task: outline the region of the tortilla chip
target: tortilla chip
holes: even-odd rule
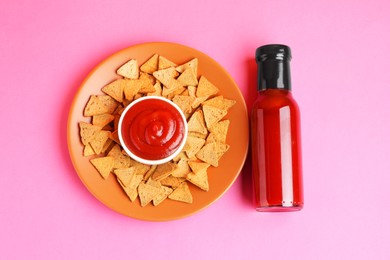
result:
[[[139,80],[141,83],[141,87],[138,92],[139,93],[144,94],[151,93],[155,91],[154,84],[155,84],[155,80],[153,76],[146,73],[141,73]]]
[[[126,188],[118,178],[118,181],[119,183],[131,201],[134,202],[138,196],[138,186],[141,182],[142,180],[142,176],[136,175],[135,175],[132,180],[131,184],[127,187]]]
[[[195,132],[208,135],[207,134],[208,132],[206,126],[205,121],[202,110],[196,110],[190,118],[188,122],[188,131],[191,132]]]
[[[167,98],[170,99],[174,99],[172,98],[176,95],[178,95],[185,91],[185,87],[184,87],[179,83],[177,83],[177,81],[173,79],[171,83],[171,88],[167,88],[166,86],[163,86],[162,92],[162,96]]]
[[[203,105],[207,105],[219,108],[220,109],[227,110],[231,108],[237,102],[234,100],[232,100],[224,98],[222,95],[220,95],[203,102]]]
[[[100,131],[94,135],[90,142],[91,147],[92,147],[96,154],[98,154],[102,153],[103,148],[106,142],[110,135],[110,132],[101,130],[102,131]]]
[[[146,73],[152,74],[154,72],[158,69],[158,54],[154,54],[151,58],[144,63],[140,68],[140,70]]]
[[[151,179],[156,180],[154,181],[160,180],[168,176],[175,170],[177,166],[174,163],[169,162],[162,164],[157,166],[157,167],[153,174]]]
[[[162,202],[173,192],[173,189],[168,187],[162,186],[162,188],[159,194],[153,198],[153,204],[154,206],[158,206]]]
[[[138,193],[140,200],[142,208],[143,207],[147,205],[150,202],[160,193],[162,188],[160,186],[159,188],[154,186],[150,184],[141,182],[138,187]]]
[[[183,151],[185,151],[188,158],[193,158],[200,149],[201,149],[205,142],[205,140],[201,138],[190,136],[188,136],[187,139],[186,143],[183,149]]]
[[[186,179],[182,177],[175,177],[171,175],[165,178],[160,181],[161,185],[169,186],[173,188],[175,188],[179,187],[181,183],[185,181]]]
[[[127,168],[131,166],[131,161],[130,157],[122,153],[121,150],[120,146],[118,144],[114,144],[116,145],[109,151],[108,156],[110,156],[114,158],[114,163],[113,167],[114,169],[121,168]]]
[[[107,157],[102,157],[91,159],[90,161],[104,179],[107,179],[113,167],[114,163],[114,159],[110,156],[105,156]]]
[[[148,171],[144,174],[143,178],[144,180],[148,180],[152,174],[153,174],[157,167],[157,165],[151,165]]]
[[[129,79],[138,79],[139,75],[138,61],[134,59],[131,59],[120,67],[116,72],[119,75]]]
[[[195,73],[194,75],[194,70],[191,68],[187,68],[177,79],[182,85],[187,86],[194,86],[198,85],[198,81],[196,75]]]
[[[177,163],[177,169],[172,172],[171,175],[175,177],[186,177],[188,173],[192,172],[191,171],[187,161],[187,159],[180,159]]]
[[[179,106],[179,107],[183,112],[184,113],[190,113],[192,110],[191,105],[193,98],[189,96],[177,95],[176,94],[172,100],[172,101]]]
[[[171,67],[175,67],[178,65],[176,64],[175,63],[160,55],[159,57],[158,66],[158,70],[166,69],[167,68]]]
[[[113,98],[119,102],[122,102],[123,100],[123,90],[126,83],[126,80],[124,79],[118,79],[110,83],[102,88],[102,91]]]
[[[193,74],[196,76],[197,76],[198,60],[199,59],[195,58],[186,63],[176,67],[176,70],[181,73],[183,73],[186,69],[191,68],[193,70]]]
[[[113,115],[109,114],[99,114],[101,115],[97,115],[93,116],[92,120],[92,124],[94,125],[103,127],[110,123],[110,122],[114,120],[115,117]]]
[[[193,172],[197,174],[198,173],[202,171],[207,171],[208,167],[209,169],[210,164],[202,162],[194,161],[190,161],[188,162],[189,166]]]
[[[132,179],[134,178],[135,174],[135,168],[133,167],[129,167],[131,168],[124,168],[116,169],[115,168],[114,173],[121,182],[125,187],[129,187],[132,183]]]
[[[192,172],[187,175],[187,180],[196,186],[205,191],[208,191],[209,189],[208,177],[207,170],[205,169],[196,173]]]
[[[95,153],[90,144],[88,142],[88,144],[84,146],[83,152],[83,156],[86,157],[93,155],[95,155]]]
[[[192,195],[186,182],[183,182],[180,186],[173,191],[168,197],[170,199],[187,203],[192,203],[193,201]]]
[[[96,134],[100,131],[102,127],[93,125],[85,122],[79,122],[80,134],[82,143],[85,145],[86,145],[93,139],[95,134]]]
[[[112,97],[105,95],[91,95],[86,106],[84,110],[84,116],[89,117],[87,116],[92,116],[106,113],[111,114],[116,108],[118,104],[117,103]]]
[[[208,97],[218,93],[219,91],[219,89],[215,86],[203,76],[201,76],[197,89],[196,94],[197,97],[203,97],[207,96]]]
[[[226,139],[230,122],[229,120],[223,120],[212,125],[209,129],[211,134],[213,134],[214,139],[218,142],[222,143],[226,143]]]
[[[207,128],[210,129],[212,125],[216,123],[222,119],[227,113],[227,110],[225,110],[210,106],[206,105],[203,105],[202,109],[203,109],[204,116]]]
[[[105,152],[113,147],[110,146],[114,143],[113,142],[110,138],[108,139],[107,140],[103,146],[101,153],[107,153]]]
[[[161,96],[162,94],[162,90],[161,83],[157,81],[153,86],[154,88],[154,92],[147,93],[147,96]]]
[[[131,101],[133,100],[135,95],[138,93],[142,86],[142,81],[138,80],[125,80],[124,90],[124,93],[126,100]]]
[[[110,139],[118,144],[120,144],[119,136],[118,135],[118,131],[116,130],[112,132],[111,133],[109,137]]]
[[[174,80],[174,78],[176,74],[175,68],[172,67],[161,70],[155,71],[153,74],[154,77],[165,86],[168,88],[174,87],[172,82],[170,81]]]
[[[184,161],[188,161],[188,157],[186,155],[185,151],[182,151],[174,158],[173,159],[174,162],[178,162],[183,159]]]
[[[204,162],[205,162],[214,166],[214,167],[218,167],[218,157],[216,143],[209,143],[205,145],[204,146],[200,151],[196,153],[196,157]]]

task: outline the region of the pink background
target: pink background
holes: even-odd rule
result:
[[[253,0],[231,1],[95,1],[1,0],[0,5],[0,102],[1,120],[0,259],[166,259],[345,259],[390,259],[390,136],[390,49],[390,2],[385,0],[361,1],[274,1]],[[292,66],[293,94],[301,106],[305,195],[305,209],[297,213],[256,213],[251,204],[250,160],[233,186],[217,203],[190,217],[175,221],[158,223],[139,221],[118,214],[98,202],[81,183],[70,161],[66,141],[66,121],[72,99],[82,81],[97,64],[111,54],[131,45],[150,41],[169,41],[191,46],[211,56],[229,72],[238,84],[250,108],[255,98],[256,80],[254,54],[256,47],[269,43],[284,43],[291,46],[293,55]]]

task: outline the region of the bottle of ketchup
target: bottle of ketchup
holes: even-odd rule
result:
[[[256,210],[268,212],[277,211],[294,211],[301,210],[303,206],[302,167],[301,158],[300,115],[298,106],[291,93],[290,69],[291,51],[288,46],[276,44],[260,46],[256,51],[256,61],[258,65],[258,96],[253,107],[251,117],[252,161],[252,170],[254,190],[254,202]]]

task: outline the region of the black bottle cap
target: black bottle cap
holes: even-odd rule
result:
[[[277,44],[271,44],[259,47],[256,51],[256,61],[258,65],[258,90],[273,89],[280,89],[291,90],[290,69],[291,51],[289,47],[285,45]]]

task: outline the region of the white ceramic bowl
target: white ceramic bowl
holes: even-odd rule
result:
[[[124,110],[120,117],[118,125],[118,134],[119,140],[123,148],[130,157],[139,162],[144,164],[151,165],[157,165],[165,163],[170,161],[178,155],[183,149],[187,139],[188,133],[188,126],[187,121],[184,114],[180,108],[176,104],[170,100],[163,97],[155,96],[145,96],[134,101],[129,104]],[[174,110],[178,111],[184,124],[184,133],[183,138],[177,149],[173,153],[167,157],[161,159],[153,160],[143,158],[134,154],[126,144],[124,140],[122,130],[123,132],[122,125],[125,117],[133,107],[137,104],[146,100],[151,100],[149,99],[154,99],[163,101],[169,104]]]

